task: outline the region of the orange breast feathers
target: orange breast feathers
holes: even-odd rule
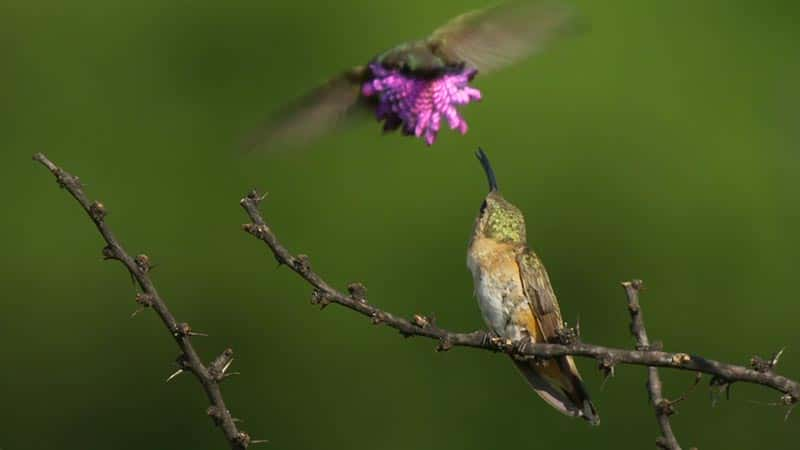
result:
[[[525,330],[533,342],[543,342],[546,340],[542,334],[538,325],[537,320],[529,301],[526,296],[524,289],[516,256],[516,252],[509,248],[505,248],[500,251],[494,252],[494,256],[487,265],[486,272],[503,284],[510,287],[507,293],[509,299],[512,299],[516,305],[511,315],[511,322],[517,326]]]

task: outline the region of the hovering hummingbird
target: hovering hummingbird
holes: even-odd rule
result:
[[[525,222],[522,212],[500,194],[493,170],[485,153],[480,148],[476,154],[487,176],[490,190],[482,204],[475,223],[468,252],[467,264],[473,275],[475,290],[482,316],[490,329],[500,337],[517,342],[528,338],[532,342],[550,342],[557,339],[564,327],[558,303],[545,268],[538,256],[527,245]],[[571,356],[563,356],[543,361],[514,361],[515,365],[538,395],[557,410],[567,415],[580,417],[595,425],[599,424],[599,417]]]
[[[518,61],[534,53],[555,36],[569,29],[574,10],[561,4],[545,1],[517,1],[463,14],[453,19],[424,39],[398,45],[374,57],[367,65],[354,67],[333,78],[292,105],[286,107],[249,141],[249,147],[273,148],[277,145],[306,141],[332,129],[344,119],[365,111],[373,111],[378,120],[383,122],[384,133],[400,129],[406,135],[422,138],[430,146],[436,140],[442,119],[446,119],[451,128],[466,134],[467,124],[458,112],[457,107],[481,99],[481,92],[468,85],[475,75],[489,73]]]

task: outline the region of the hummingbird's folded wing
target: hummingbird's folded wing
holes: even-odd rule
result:
[[[502,68],[540,51],[554,37],[574,29],[574,9],[558,2],[546,0],[538,1],[515,1],[484,9],[472,11],[458,16],[435,31],[429,38],[430,45],[451,61],[462,61],[484,73]]]
[[[360,89],[366,74],[365,67],[356,67],[335,77],[281,110],[246,141],[245,147],[247,151],[258,149],[270,151],[280,148],[305,143],[331,130],[344,119],[359,110],[361,100]]]
[[[518,365],[534,389],[549,403],[566,414],[578,415],[595,425],[599,424],[599,416],[574,362],[571,356],[555,357],[555,365],[547,363],[543,369],[532,367],[526,371],[524,366]],[[556,338],[563,327],[563,323],[558,303],[545,268],[538,256],[530,249],[524,248],[517,257],[517,261],[524,290],[540,331],[546,342]],[[544,374],[543,380],[556,383],[549,389],[538,384],[535,374]],[[553,386],[558,386],[564,396],[554,395]],[[563,402],[565,396],[570,402]],[[549,369],[549,375],[543,373]]]
[[[550,340],[557,337],[559,331],[564,327],[558,303],[545,268],[538,256],[531,250],[526,248],[516,257],[524,290],[540,331],[545,340]]]

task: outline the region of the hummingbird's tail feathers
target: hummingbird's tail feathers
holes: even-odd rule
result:
[[[535,367],[533,363],[513,360],[515,365],[520,372],[529,384],[541,398],[562,414],[574,417],[580,416],[581,412],[567,395],[564,390],[557,386],[541,373],[539,368]]]
[[[482,148],[479,147],[476,153],[476,157],[480,162],[484,170],[487,177],[488,182],[490,191],[494,192],[499,190],[495,174],[488,158],[488,157]]]
[[[592,425],[599,425],[599,416],[586,391],[585,387],[577,374],[573,375],[571,370],[565,376],[560,360],[558,364],[553,361],[544,364],[545,366],[537,365],[538,363],[513,360],[516,367],[525,378],[528,383],[541,398],[559,412],[571,417],[581,417]],[[550,375],[556,375],[556,380]]]
[[[582,380],[572,357],[570,356],[564,356],[557,359],[559,368],[568,381],[568,393],[573,399],[574,403],[581,406],[581,411],[582,417],[593,425],[597,426],[600,422],[600,417]]]

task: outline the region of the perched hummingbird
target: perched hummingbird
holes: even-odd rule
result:
[[[401,129],[404,134],[421,138],[430,146],[435,141],[442,120],[446,118],[451,128],[466,134],[467,126],[456,107],[481,99],[481,92],[468,84],[477,73],[489,73],[529,56],[558,34],[569,29],[573,12],[571,8],[546,0],[534,1],[517,1],[463,14],[451,20],[427,38],[399,45],[374,57],[367,65],[354,67],[335,77],[283,110],[249,141],[249,147],[277,148],[282,145],[306,141],[332,129],[344,119],[365,111],[373,111],[379,121],[384,121],[384,132]]]
[[[549,342],[557,340],[564,327],[558,303],[545,268],[538,256],[528,247],[524,217],[521,211],[500,194],[493,170],[485,153],[480,148],[477,155],[487,176],[490,190],[482,204],[475,223],[468,252],[467,264],[473,275],[475,291],[483,318],[491,330],[501,338],[519,342]],[[572,357],[565,356],[541,361],[514,361],[515,365],[538,395],[557,410],[567,415],[580,417],[595,425],[599,424],[599,416],[581,379]]]

